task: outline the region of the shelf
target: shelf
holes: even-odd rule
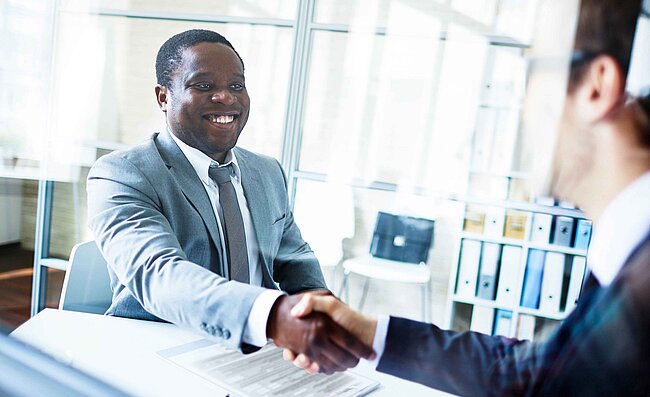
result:
[[[528,242],[524,240],[502,237],[498,237],[488,236],[481,234],[474,233],[468,232],[462,232],[461,237],[464,239],[468,239],[492,243],[507,245],[523,246]]]
[[[570,313],[563,312],[559,312],[551,313],[543,312],[538,309],[533,309],[525,307],[519,307],[517,310],[519,314],[525,314],[532,315],[538,317],[550,319],[560,321],[564,320],[568,315]]]
[[[487,307],[511,311],[515,310],[513,306],[504,305],[494,300],[488,300],[476,297],[470,298],[460,297],[455,294],[451,297],[454,302]]]
[[[547,244],[528,241],[527,240],[526,244],[529,248],[542,250],[562,253],[570,255],[582,256],[586,256],[587,252],[585,250],[551,244]]]
[[[455,294],[451,296],[453,302],[487,307],[497,309],[507,310],[517,314],[526,314],[548,319],[560,321],[565,319],[569,313],[565,312],[560,312],[550,313],[541,311],[538,309],[533,309],[525,307],[508,305],[502,304],[496,301],[483,299],[475,297],[471,298],[460,297]]]
[[[537,249],[547,251],[563,253],[569,255],[582,256],[586,256],[587,252],[585,250],[562,246],[558,245],[541,243],[503,237],[486,236],[486,235],[468,232],[462,232],[460,236],[464,239],[468,239],[485,242],[506,245],[511,245],[530,248],[531,249]]]

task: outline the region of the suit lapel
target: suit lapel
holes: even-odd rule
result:
[[[264,254],[269,252],[270,242],[272,217],[269,204],[267,198],[265,182],[261,176],[259,170],[255,165],[255,159],[250,156],[244,151],[235,148],[235,153],[242,176],[241,181],[244,192],[253,223],[260,250],[263,258],[267,266],[271,263],[270,258],[266,258]]]
[[[159,133],[157,141],[160,153],[171,174],[172,174],[186,197],[202,218],[213,242],[219,254],[220,259],[219,268],[219,274],[226,275],[222,259],[223,255],[216,217],[209,198],[200,179],[191,165],[183,153],[171,137],[168,132]],[[211,270],[216,270],[211,265]]]

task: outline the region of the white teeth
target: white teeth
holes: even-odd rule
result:
[[[215,115],[210,115],[210,121],[213,123],[225,124],[230,123],[234,120],[234,116],[232,115],[223,115],[219,116]]]

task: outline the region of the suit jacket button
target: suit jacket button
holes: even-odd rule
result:
[[[202,323],[201,322],[200,327],[202,330],[206,330],[207,325],[206,323]]]
[[[228,331],[227,329],[223,331],[223,338],[225,339],[229,339],[231,335],[229,331],[229,329]]]

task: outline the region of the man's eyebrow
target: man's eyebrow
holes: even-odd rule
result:
[[[193,73],[186,74],[185,77],[185,81],[188,81],[196,78],[205,77],[209,77],[210,73],[208,72],[191,72]]]

